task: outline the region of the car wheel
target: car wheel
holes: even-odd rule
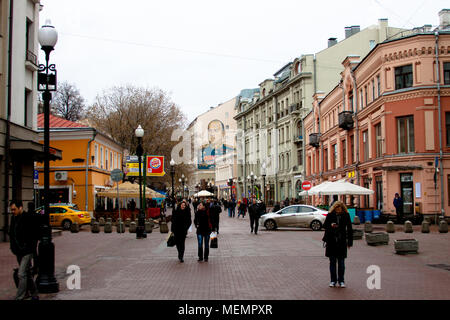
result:
[[[313,231],[317,231],[321,230],[322,226],[321,222],[317,220],[313,220],[310,225],[310,226]]]
[[[65,230],[69,230],[71,226],[72,222],[71,221],[66,219],[66,221],[65,219],[62,223],[62,228]]]
[[[275,221],[270,219],[271,220],[267,220],[264,224],[265,228],[268,230],[274,230],[278,227],[277,226]]]

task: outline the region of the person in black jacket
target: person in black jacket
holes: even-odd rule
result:
[[[184,261],[185,241],[188,230],[192,222],[191,215],[190,206],[188,205],[186,200],[183,200],[179,206],[175,209],[172,215],[171,222],[171,230],[174,234],[176,246],[178,253],[178,258],[181,263],[185,262]]]
[[[345,272],[345,259],[347,256],[347,249],[353,245],[353,234],[350,216],[344,203],[340,201],[336,201],[329,211],[323,226],[325,230],[324,236],[322,240],[326,243],[326,250],[325,255],[330,259],[330,272],[331,278],[330,287],[334,287],[337,285],[342,288],[345,288],[344,274]],[[338,265],[338,276],[336,276],[336,262]]]
[[[254,230],[255,234],[257,234],[258,230],[259,216],[260,210],[259,206],[256,202],[256,200],[257,199],[253,198],[252,203],[249,207],[248,209],[250,220],[251,234]]]
[[[276,212],[281,210],[281,207],[279,202],[277,202],[273,208],[272,212]]]
[[[198,251],[198,261],[200,262],[204,260],[206,262],[208,261],[209,251],[209,243],[212,227],[208,209],[205,202],[200,202],[197,208],[197,212],[195,214],[194,223],[197,229]],[[204,244],[204,250],[202,249]]]
[[[12,215],[9,235],[10,237],[10,248],[12,252],[16,257],[19,265],[18,274],[19,279],[16,300],[24,300],[28,290],[32,299],[37,300],[39,299],[34,281],[32,277],[30,268],[33,259],[36,254],[36,250],[39,233],[39,225],[36,217],[33,212],[27,213],[23,211],[23,203],[19,200],[13,200],[10,205]]]
[[[218,232],[216,233],[219,234],[219,230],[220,214],[222,211],[221,207],[219,204],[218,200],[214,200],[214,201],[211,206],[210,211],[210,218],[212,227],[212,231]]]

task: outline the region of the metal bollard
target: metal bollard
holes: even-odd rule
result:
[[[439,224],[439,232],[442,233],[448,233],[448,224],[445,220],[441,220]]]
[[[132,233],[136,233],[136,228],[137,230],[136,224],[135,222],[131,222],[129,226],[129,232]]]
[[[373,231],[373,227],[371,222],[370,221],[366,221],[364,227],[364,232],[367,233],[371,233]]]
[[[395,226],[393,222],[392,221],[388,221],[386,225],[386,232],[391,233],[395,233]]]
[[[91,232],[94,233],[99,233],[100,231],[99,222],[94,222],[94,223],[91,227]]]
[[[102,216],[99,220],[99,226],[104,226],[106,222],[105,223],[105,218],[103,217]]]
[[[72,223],[70,229],[71,233],[78,233],[80,228],[79,227],[78,223],[77,222],[73,222],[75,223]]]
[[[145,231],[147,234],[152,233],[153,229],[153,224],[154,226],[153,222],[151,222],[147,221],[146,223],[145,221]]]
[[[405,222],[404,225],[404,232],[407,233],[413,233],[413,229],[411,221],[409,221],[409,220]]]
[[[430,233],[430,225],[428,221],[423,221],[422,224],[421,232],[424,233]]]
[[[119,220],[116,225],[116,229],[117,233],[124,233],[125,231],[125,226],[123,222],[119,219]]]
[[[106,222],[104,228],[104,233],[112,233],[112,223],[110,222]]]

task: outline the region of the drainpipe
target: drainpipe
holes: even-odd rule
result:
[[[441,101],[440,75],[439,64],[439,49],[438,45],[439,37],[439,30],[435,30],[435,39],[436,43],[435,47],[436,61],[437,88],[438,102],[438,120],[439,126],[438,124],[439,132],[439,151],[440,173],[440,183],[441,211],[441,215],[443,219],[445,215],[444,204],[444,192],[443,169],[443,155],[442,136]]]
[[[93,131],[93,136],[91,140],[90,139],[87,145],[86,162],[85,181],[85,211],[88,211],[88,173],[89,165],[90,147],[92,142],[94,141],[97,134],[97,132],[94,128]]]
[[[7,103],[7,116],[6,125],[5,148],[5,184],[4,191],[5,195],[4,206],[4,218],[3,237],[3,241],[6,242],[7,240],[7,234],[9,231],[9,213],[8,215],[9,198],[10,180],[9,182],[10,162],[10,131],[11,109],[12,103],[11,99],[12,95],[12,50],[13,42],[12,44],[13,32],[13,8],[14,4],[13,0],[10,0],[9,28],[8,59],[8,75],[7,82],[8,80],[7,88],[8,86],[7,92],[8,96]]]
[[[355,118],[355,122],[356,140],[358,142],[353,144],[356,146],[356,162],[355,169],[357,177],[357,185],[360,185],[360,178],[359,165],[360,161],[359,154],[359,132],[358,115],[357,117],[358,111],[358,103],[357,88],[356,79],[353,70],[351,70],[351,74],[353,82],[353,97],[354,97],[353,101],[354,105],[352,107],[354,111]],[[358,196],[357,199],[357,208],[359,208],[360,204],[360,196]]]

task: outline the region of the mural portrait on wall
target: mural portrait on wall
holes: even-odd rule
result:
[[[198,169],[209,170],[215,168],[215,157],[227,154],[229,152],[234,150],[233,147],[225,144],[225,129],[223,123],[219,120],[212,120],[208,125],[208,144],[201,147],[201,155],[199,158],[200,160],[198,165]]]

